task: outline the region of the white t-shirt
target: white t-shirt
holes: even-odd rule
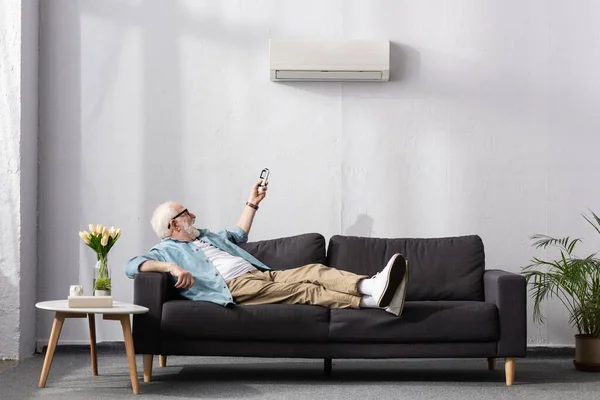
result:
[[[249,272],[258,270],[254,266],[242,258],[229,254],[210,244],[197,240],[192,243],[198,246],[217,269],[220,274],[226,282]]]

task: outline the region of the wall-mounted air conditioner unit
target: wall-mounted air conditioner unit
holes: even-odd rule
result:
[[[365,41],[361,40],[329,41],[275,40],[270,40],[270,76],[272,81],[358,81],[381,82],[389,80],[390,49],[389,41]]]

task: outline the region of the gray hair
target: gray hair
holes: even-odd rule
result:
[[[161,239],[167,238],[171,236],[172,230],[168,227],[172,217],[176,215],[176,210],[173,205],[176,204],[172,201],[168,201],[161,204],[155,209],[151,220],[151,224],[153,229],[157,236]]]

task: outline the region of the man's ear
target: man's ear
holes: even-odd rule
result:
[[[174,231],[180,231],[180,227],[181,227],[178,221],[174,220],[172,220],[171,225],[171,229]]]

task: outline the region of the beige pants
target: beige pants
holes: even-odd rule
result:
[[[249,305],[283,303],[284,304],[303,304],[318,305],[333,308],[359,308],[361,296],[357,290],[357,285],[360,280],[368,277],[328,267],[321,264],[309,264],[295,269],[274,271],[256,271],[248,273],[226,282],[237,304]]]

